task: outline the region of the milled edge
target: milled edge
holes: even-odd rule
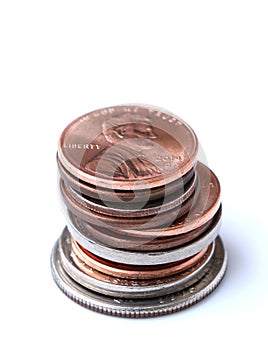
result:
[[[120,310],[107,306],[98,305],[82,298],[76,295],[70,291],[72,287],[66,288],[66,283],[62,281],[56,268],[54,260],[55,258],[54,256],[56,252],[58,241],[57,241],[52,251],[51,256],[51,266],[52,276],[56,284],[63,293],[69,298],[73,301],[82,306],[90,310],[107,315],[120,317],[127,318],[146,318],[153,317],[162,316],[170,314],[181,311],[197,303],[213,292],[222,280],[225,274],[227,267],[227,254],[224,249],[224,256],[221,268],[220,269],[217,274],[211,282],[202,290],[188,299],[175,305],[167,307],[159,307],[155,309],[151,310],[142,310],[134,309],[130,310],[124,309]]]

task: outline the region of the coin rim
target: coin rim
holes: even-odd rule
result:
[[[185,233],[193,230],[203,225],[211,219],[215,215],[219,208],[221,203],[221,188],[218,178],[212,170],[202,163],[198,162],[196,170],[197,178],[197,189],[192,195],[177,208],[173,208],[168,211],[158,212],[153,217],[147,216],[139,216],[133,217],[130,221],[130,217],[124,217],[105,215],[89,209],[84,206],[84,201],[80,203],[78,200],[74,200],[64,184],[64,181],[59,181],[58,186],[63,209],[65,212],[65,208],[81,219],[97,226],[105,226],[106,228],[114,230],[115,228],[122,230],[130,235],[141,234],[137,232],[137,226],[139,231],[143,230],[143,232],[148,238],[163,234],[166,236],[172,236]],[[213,193],[209,188],[204,189],[202,185],[202,177],[200,180],[199,172],[206,172],[206,176],[211,177],[215,186]],[[188,220],[188,214],[186,220],[180,221],[180,218],[174,219],[176,215],[182,216],[186,215],[184,208],[190,213],[191,220]],[[203,198],[204,194],[207,196],[217,196],[208,206],[206,199]],[[200,216],[195,218],[193,214],[197,211],[197,206],[201,206]],[[66,215],[67,220],[68,222],[68,215]],[[172,223],[171,225],[166,225]]]
[[[150,187],[157,187],[168,184],[178,179],[179,178],[173,175],[177,172],[172,172],[164,177],[164,180],[159,179],[159,176],[151,178],[145,179],[147,185],[139,184],[134,180],[120,180],[108,179],[91,175],[76,167],[70,162],[64,154],[62,147],[63,140],[68,130],[80,121],[90,117],[94,113],[111,108],[138,107],[146,109],[150,109],[156,112],[160,112],[165,114],[172,118],[174,118],[181,122],[191,135],[193,143],[192,152],[191,156],[189,156],[189,161],[183,166],[185,167],[179,169],[181,176],[185,175],[194,165],[198,154],[198,139],[193,129],[182,119],[176,115],[161,108],[156,106],[150,106],[143,104],[126,104],[122,105],[116,105],[98,109],[85,114],[75,119],[65,127],[58,141],[58,153],[59,159],[63,166],[74,176],[82,180],[91,184],[103,187],[122,190],[127,186],[132,189],[133,185],[137,191],[146,188],[150,183]]]
[[[221,216],[217,222],[212,222],[212,224],[202,235],[178,248],[158,251],[141,252],[129,251],[125,251],[105,246],[89,239],[69,221],[67,224],[68,229],[72,237],[87,250],[100,257],[120,263],[124,264],[143,265],[154,265],[170,263],[186,258],[195,254],[210,244],[216,238],[219,233],[221,225]]]
[[[225,274],[227,266],[227,255],[221,238],[218,235],[217,240],[221,246],[223,257],[215,257],[215,263],[211,265],[211,268],[206,275],[193,285],[188,287],[182,291],[165,296],[171,299],[165,302],[165,298],[131,299],[117,299],[109,296],[105,296],[87,289],[75,282],[64,270],[59,257],[57,241],[52,251],[51,258],[51,270],[54,281],[64,294],[80,305],[91,310],[109,315],[121,317],[134,318],[144,318],[165,315],[180,311],[195,304],[203,299],[211,293],[219,284],[222,280]],[[191,295],[187,298],[185,295],[187,291]],[[216,263],[216,258],[219,261]]]
[[[57,161],[59,177],[61,177],[68,186],[72,187],[75,191],[90,197],[97,199],[104,199],[108,202],[116,201],[117,197],[119,202],[122,202],[122,197],[126,200],[133,200],[138,203],[143,202],[144,194],[144,190],[147,194],[147,189],[135,191],[135,198],[133,198],[133,191],[129,190],[115,190],[108,188],[98,186],[97,187],[80,179],[76,177],[65,169],[63,165],[60,161],[57,152]],[[194,176],[197,163],[197,160],[193,167],[182,177],[176,180],[165,185],[150,188],[151,193],[149,199],[151,202],[160,198],[164,195],[169,195],[183,186],[181,185],[187,184],[192,178]]]
[[[189,199],[194,192],[198,184],[198,177],[196,172],[188,185],[187,183],[187,189],[182,193],[178,196],[170,195],[166,198],[162,204],[138,209],[127,209],[112,207],[108,207],[103,204],[90,201],[90,198],[86,198],[80,194],[71,187],[66,185],[63,179],[60,179],[60,188],[64,187],[64,192],[62,189],[62,194],[68,192],[73,200],[79,205],[83,207],[84,209],[93,211],[98,213],[102,215],[115,216],[121,218],[127,218],[142,217],[154,215],[161,212],[162,213],[171,210],[180,206]],[[176,197],[171,199],[173,200],[168,200],[170,197]]]
[[[127,285],[114,284],[107,282],[98,280],[82,271],[78,268],[73,260],[71,252],[70,243],[66,242],[66,232],[64,230],[58,241],[58,247],[61,263],[66,273],[79,284],[96,292],[112,296],[118,297],[143,298],[160,296],[180,290],[196,282],[205,275],[211,264],[211,259],[215,251],[215,242],[212,243],[212,246],[207,258],[202,264],[195,269],[191,268],[189,272],[182,273],[176,281],[172,277],[172,281],[164,283],[155,283],[155,285],[143,286],[136,285],[125,286]]]

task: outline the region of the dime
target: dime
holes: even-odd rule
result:
[[[81,246],[72,238],[72,251],[75,257],[78,258],[80,269],[82,270],[89,267],[106,274],[110,276],[129,279],[153,279],[171,276],[182,272],[188,269],[197,263],[208,251],[208,247],[206,247],[199,252],[193,256],[181,260],[173,263],[159,265],[147,266],[133,265],[125,264],[121,264],[98,257],[93,254],[85,249]]]
[[[218,237],[213,255],[210,260],[211,262],[209,270],[196,282],[176,292],[158,297],[138,298],[126,298],[114,297],[101,294],[88,289],[78,283],[66,273],[63,267],[59,249],[58,240],[56,243],[52,252],[51,259],[51,269],[54,280],[60,289],[70,298],[82,306],[92,310],[110,315],[124,317],[136,317],[136,318],[157,316],[169,314],[186,308],[198,302],[210,294],[218,285],[221,281],[225,273],[227,264],[227,257],[221,239]]]
[[[116,106],[95,111],[78,118],[65,128],[60,138],[58,148],[58,156],[61,163],[66,170],[75,177],[91,185],[120,190],[138,190],[165,185],[174,181],[186,174],[192,169],[196,162],[198,144],[196,136],[192,129],[183,121],[174,115],[153,107],[128,105],[130,106]]]

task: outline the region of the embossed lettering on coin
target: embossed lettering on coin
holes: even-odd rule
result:
[[[115,106],[86,114],[72,122],[63,132],[59,141],[58,154],[59,160],[63,167],[73,176],[94,186],[123,190],[142,190],[149,187],[154,188],[168,184],[179,179],[190,171],[196,163],[198,144],[196,136],[190,127],[180,119],[172,115],[155,109],[142,106]]]

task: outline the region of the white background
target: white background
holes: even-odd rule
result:
[[[268,14],[267,1],[206,1],[100,1],[0,1],[1,63],[0,67],[1,167],[1,338],[1,349],[140,349],[185,348],[190,349],[267,348],[267,235],[267,160],[268,72]],[[185,311],[169,316],[146,320],[130,320],[109,317],[86,310],[67,299],[55,285],[50,274],[50,250],[66,223],[58,201],[56,182],[57,176],[56,159],[57,140],[64,127],[75,118],[94,109],[123,103],[144,103],[163,107],[178,115],[189,123],[195,131],[206,153],[210,165],[221,181],[224,216],[222,234],[229,256],[229,267],[225,279],[216,291],[202,302]]]

